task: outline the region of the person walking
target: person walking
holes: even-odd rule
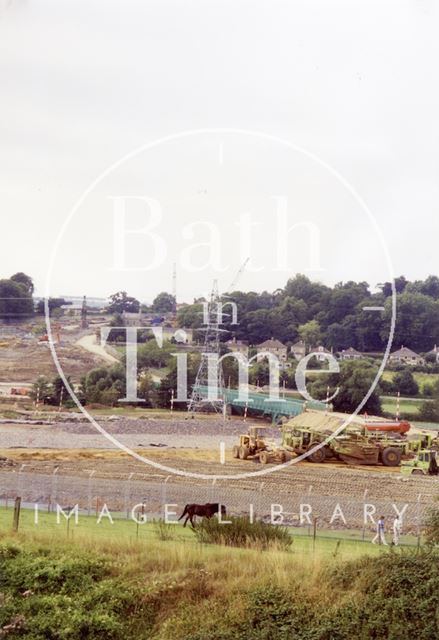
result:
[[[387,543],[385,539],[385,520],[384,516],[380,516],[379,521],[378,519],[377,525],[376,534],[372,541],[373,544],[378,544],[376,543],[382,544],[387,546]]]
[[[393,522],[393,544],[396,546],[400,545],[399,544],[400,537],[402,525],[401,520],[399,515],[396,515]]]

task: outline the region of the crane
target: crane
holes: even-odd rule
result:
[[[232,292],[236,286],[241,276],[244,271],[246,266],[250,259],[250,257],[247,257],[239,269],[227,290],[228,294]]]

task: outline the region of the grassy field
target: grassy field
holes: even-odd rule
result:
[[[439,564],[437,556],[348,540],[339,541],[330,536],[318,538],[314,546],[312,537],[295,534],[289,551],[236,548],[197,543],[192,532],[179,527],[170,531],[170,539],[159,539],[153,523],[139,527],[126,521],[96,525],[95,519],[81,516],[78,525],[57,524],[53,514],[41,514],[38,528],[32,523],[32,511],[22,511],[21,527],[17,535],[10,532],[12,510],[0,509],[0,637],[24,637],[33,640],[85,640],[99,638],[110,640],[265,640],[367,640],[372,637],[378,640],[432,640],[439,628],[434,614],[439,590]]]
[[[410,414],[414,416],[418,413],[420,406],[423,404],[424,400],[416,399],[410,399],[400,398],[400,413],[406,414]],[[396,415],[397,399],[392,397],[386,396],[381,396],[381,402],[382,410]]]
[[[213,553],[213,546],[200,547],[190,527],[185,528],[180,524],[170,525],[166,528],[170,541],[160,541],[160,526],[154,522],[149,522],[139,525],[131,519],[127,519],[116,513],[111,513],[113,523],[105,516],[98,525],[96,515],[79,514],[77,525],[72,515],[69,522],[61,513],[58,524],[56,514],[39,510],[37,524],[34,509],[21,509],[19,532],[36,539],[47,538],[59,542],[66,541],[89,544],[111,543],[148,545],[164,543],[166,547],[180,545],[188,552]],[[291,555],[308,557],[311,551],[321,557],[331,558],[335,555],[346,560],[353,559],[365,554],[375,556],[380,548],[369,543],[374,534],[367,529],[364,541],[360,530],[319,530],[314,542],[311,527],[289,527],[293,541]],[[0,533],[9,534],[12,528],[13,510],[11,506],[7,508],[0,506]],[[401,541],[405,546],[416,546],[417,542],[413,536],[404,536]]]
[[[421,389],[424,383],[433,384],[439,380],[439,373],[433,373],[413,372],[413,376]],[[395,372],[387,370],[383,372],[382,376],[383,380],[392,381],[395,374]]]

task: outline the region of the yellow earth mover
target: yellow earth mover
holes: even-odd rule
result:
[[[251,459],[255,460],[259,460],[260,463],[265,464],[272,462],[283,463],[287,461],[288,455],[286,451],[276,446],[274,442],[269,442],[266,438],[266,431],[267,427],[261,426],[250,426],[247,434],[240,434],[239,443],[233,447],[233,457],[243,460]]]

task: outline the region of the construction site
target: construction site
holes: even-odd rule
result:
[[[396,510],[403,510],[406,535],[420,533],[425,511],[434,499],[438,485],[436,454],[439,448],[437,432],[412,426],[408,421],[361,415],[352,416],[334,412],[328,403],[309,403],[298,397],[273,396],[260,390],[234,389],[225,386],[221,366],[217,367],[226,314],[218,311],[220,298],[215,284],[204,314],[202,356],[185,411],[169,410],[145,410],[140,406],[88,409],[89,415],[70,409],[43,406],[29,397],[35,376],[55,371],[47,333],[36,336],[31,328],[2,338],[0,442],[0,504],[7,506],[19,495],[25,505],[37,505],[50,511],[57,505],[77,505],[84,514],[98,513],[103,504],[121,517],[129,517],[133,505],[141,503],[151,518],[162,518],[167,504],[173,504],[177,510],[188,503],[216,502],[227,505],[228,514],[244,515],[248,513],[270,522],[274,504],[282,523],[307,529],[318,521],[320,529],[353,531],[364,537],[374,527],[377,514],[392,516]],[[93,367],[118,363],[117,352],[99,341],[98,331],[109,323],[105,315],[95,320],[91,331],[84,305],[78,323],[54,322],[51,339],[64,371],[76,382]],[[89,422],[92,417],[101,429]]]

